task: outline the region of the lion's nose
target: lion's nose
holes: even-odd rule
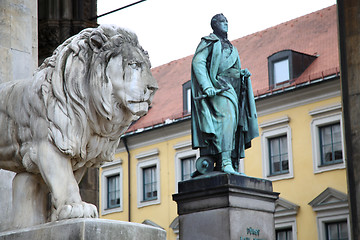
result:
[[[159,88],[151,86],[147,86],[147,88],[145,88],[151,92],[154,92]]]
[[[147,86],[145,94],[146,99],[148,99],[148,103],[151,104],[153,98],[155,93],[158,88],[157,86]]]

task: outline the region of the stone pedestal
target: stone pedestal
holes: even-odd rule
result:
[[[98,219],[71,219],[44,224],[22,229],[4,232],[0,232],[0,240],[27,240],[31,239],[44,240],[62,240],[66,239],[77,240],[95,240],[105,239],[109,240],[113,239],[130,240],[136,239],[147,240],[166,240],[166,232],[162,229],[136,223],[132,223],[112,220]]]
[[[215,172],[210,175],[201,176],[187,181],[180,182],[178,186],[179,192],[173,195],[173,199],[177,202],[178,206],[180,240],[204,239],[209,240],[255,240],[275,240],[274,220],[275,202],[278,197],[278,193],[273,193],[271,181],[243,176],[238,176]]]

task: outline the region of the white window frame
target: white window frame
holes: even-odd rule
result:
[[[174,149],[176,150],[175,159],[175,191],[177,194],[178,190],[178,182],[182,181],[181,180],[181,160],[187,158],[192,157],[196,157],[196,159],[200,156],[199,152],[200,151],[191,149],[191,143],[190,141],[188,142],[184,142],[174,145]]]
[[[115,162],[108,163],[102,166],[101,181],[101,215],[105,215],[113,213],[122,212],[123,210],[123,173],[122,162],[121,158],[114,161]],[[108,208],[107,205],[108,201],[107,196],[108,198],[108,194],[107,192],[108,188],[107,184],[108,184],[107,178],[115,175],[119,175],[120,197],[120,206],[118,207],[112,208]]]
[[[319,213],[317,216],[317,223],[319,239],[326,239],[326,224],[329,223],[338,222],[346,220],[347,224],[348,232],[348,239],[351,240],[351,234],[350,224],[349,215],[347,212],[346,214],[344,210],[342,211],[335,211],[331,213],[329,213],[329,216],[325,215],[326,216],[321,216]]]
[[[191,113],[191,99],[192,95],[191,90],[191,80],[185,82],[182,87],[183,87],[183,110],[185,114],[187,114]]]
[[[343,131],[342,116],[341,112],[337,113],[318,117],[314,117],[311,123],[312,148],[313,160],[313,169],[315,174],[333,170],[340,169],[344,169],[346,165],[345,164],[344,142]],[[320,136],[319,131],[319,127],[330,125],[336,123],[340,123],[341,136],[342,142],[342,153],[343,159],[342,163],[337,163],[329,165],[325,165],[321,166]],[[310,115],[314,116],[317,114],[311,114]]]
[[[161,190],[160,185],[161,187],[160,181],[161,183],[160,174],[160,161],[158,157],[159,151],[158,149],[154,149],[140,154],[135,157],[138,159],[137,168],[137,207],[140,208],[152,205],[160,204],[161,202]],[[143,185],[143,169],[147,168],[155,166],[156,167],[157,193],[157,198],[153,200],[144,201],[144,197],[143,192],[144,192]]]
[[[346,204],[331,204],[327,206],[326,205],[319,207],[314,207],[314,211],[317,213],[316,218],[318,231],[318,235],[319,239],[325,239],[326,237],[326,224],[328,223],[337,222],[345,220],[347,221],[348,233],[349,240],[351,240],[351,234],[349,215],[348,205]]]
[[[275,230],[278,230],[291,228],[292,230],[292,238],[293,240],[297,240],[297,226],[296,217],[298,212],[299,206],[295,204],[285,200],[286,199],[279,198],[276,203],[275,206],[278,204],[283,208],[280,210],[275,209],[274,218],[275,226]]]
[[[276,220],[275,218],[275,230],[279,230],[291,228],[292,232],[292,238],[293,240],[297,240],[297,232],[296,221],[296,217],[287,217],[280,220]]]
[[[291,127],[288,124],[282,125],[289,122],[291,120],[286,116],[281,118],[262,123],[260,126],[263,130],[261,134],[261,144],[262,154],[263,174],[263,178],[268,179],[274,181],[293,178],[294,177],[293,168],[292,145]],[[269,145],[269,139],[276,137],[282,136],[287,135],[288,154],[288,158],[289,172],[287,173],[276,175],[271,176],[270,173]]]
[[[175,157],[177,161],[176,173],[177,177],[177,182],[182,181],[182,161],[188,158],[190,158],[194,157],[196,163],[197,155],[197,151],[195,150],[191,150],[187,152],[183,152],[177,153]],[[194,172],[196,169],[196,167],[194,167]]]
[[[349,216],[349,211],[347,195],[337,190],[336,190],[329,187],[309,203],[313,210],[316,214],[316,218],[318,233],[318,239],[325,239],[326,235],[326,223],[337,222],[345,220],[347,221],[348,233],[349,240],[351,240],[351,236]]]

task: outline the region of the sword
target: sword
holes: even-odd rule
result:
[[[218,94],[228,90],[230,89],[230,87],[226,87],[221,89],[215,90],[215,94],[218,95]],[[199,97],[194,97],[194,100],[199,100],[204,99],[209,96],[205,94],[202,95],[198,96]]]

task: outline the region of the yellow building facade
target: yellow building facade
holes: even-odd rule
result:
[[[276,202],[275,219],[276,239],[342,239],[349,239],[349,213],[347,201],[346,159],[344,149],[340,84],[337,53],[333,53],[337,45],[336,31],[336,5],[232,42],[239,50],[243,65],[258,66],[251,69],[257,109],[260,136],[253,140],[251,149],[246,150],[246,158],[239,161],[240,171],[251,177],[268,179],[272,181],[274,191],[280,193],[280,199]],[[100,167],[100,218],[142,223],[165,229],[169,240],[178,239],[177,207],[171,196],[177,192],[177,183],[185,178],[194,170],[193,162],[200,154],[191,148],[190,118],[187,99],[187,89],[189,78],[191,56],[172,63],[153,69],[153,76],[159,80],[159,90],[148,115],[134,124],[123,137],[117,150],[116,161]],[[284,60],[284,55],[289,61],[289,80],[276,82],[276,76],[269,73],[274,70],[276,62]],[[281,33],[287,36],[288,42],[282,44],[273,41],[266,43],[273,33],[281,39]],[[296,75],[299,55],[302,59],[311,59],[308,64]],[[310,28],[307,21],[311,22],[314,28],[322,27],[324,34]],[[310,41],[291,34],[290,30],[306,37],[311,37]],[[309,50],[306,40],[316,47]],[[260,42],[266,47],[266,51],[258,48]],[[246,51],[253,46],[251,54]],[[317,26],[314,21],[320,22]],[[183,114],[177,115],[180,110]],[[275,56],[281,56],[280,60]],[[264,54],[262,58],[260,52]]]

